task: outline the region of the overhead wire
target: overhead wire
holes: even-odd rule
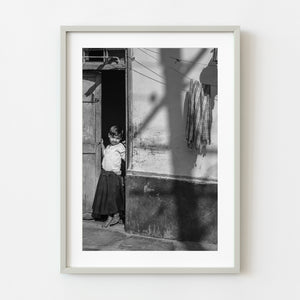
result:
[[[153,70],[142,63],[135,59],[133,60],[133,58],[131,58],[132,60],[142,66],[151,72],[163,79],[165,78],[158,73],[154,71]]]
[[[168,57],[176,61],[177,64],[177,62],[182,63],[180,62],[192,64],[197,64],[205,66],[207,66],[210,64],[206,63],[201,63],[185,60],[174,57],[170,57],[172,56]]]
[[[150,68],[142,63],[138,61],[133,57],[130,57],[131,60],[134,61],[149,71],[163,79],[164,79],[164,77],[158,73],[154,71]],[[156,82],[164,85],[167,86],[167,84],[166,83],[156,79],[152,77],[140,72],[135,69],[131,68],[131,70],[147,78]],[[184,77],[188,78],[190,80],[195,80],[182,73],[176,69],[170,66],[165,66],[175,71]],[[160,62],[160,60],[152,55],[151,55],[145,51],[141,48],[137,48],[145,54],[159,62]],[[148,49],[150,51],[159,54],[159,53],[152,50]],[[187,90],[183,89],[180,90],[187,92]],[[169,57],[175,59],[177,58],[171,57]],[[185,62],[189,62],[191,63],[193,62],[187,61]],[[204,65],[209,65],[207,64],[201,64]],[[147,51],[147,48],[143,48],[146,49]]]
[[[131,68],[132,71],[137,73],[141,75],[142,76],[146,77],[147,78],[163,85],[167,86],[168,85],[164,82],[158,80],[154,78],[143,73],[138,71],[135,69]],[[182,91],[187,92],[187,90],[183,89],[181,89]]]
[[[161,54],[160,53],[149,48],[142,48],[144,49],[157,54]]]
[[[150,68],[145,65],[134,58],[132,57],[130,57],[132,61],[133,61],[139,64],[149,71],[153,73],[163,79],[166,79],[158,73],[154,71]],[[131,69],[134,71],[140,74],[141,75],[153,80],[157,82],[161,83],[165,85],[168,85],[164,82],[162,82],[156,79],[154,79],[154,78],[144,74],[134,69]],[[185,91],[187,90],[182,90]]]
[[[190,80],[194,80],[194,79],[182,73],[175,68],[174,68],[170,66],[166,66],[166,67],[171,69],[176,72],[180,74],[184,77]],[[161,61],[148,53],[144,51],[140,48],[137,48],[145,54],[151,57],[157,61],[159,62]]]
[[[148,78],[161,84],[166,85],[166,83],[158,80],[152,77],[140,72],[135,69],[131,68],[131,70],[143,76]]]
[[[151,55],[145,51],[141,48],[136,48],[141,51],[150,57],[151,57],[157,61],[160,62],[160,60],[156,57],[155,57],[152,55]]]
[[[197,62],[186,60],[179,58],[171,56],[168,57],[176,61],[176,63],[179,62],[194,64],[199,64],[204,66],[208,66],[210,64],[208,63],[203,63]],[[157,54],[161,54],[160,53],[151,49],[147,48],[143,48],[144,50],[152,52]],[[140,47],[139,49],[141,49]]]

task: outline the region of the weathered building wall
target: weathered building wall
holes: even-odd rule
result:
[[[217,250],[217,220],[218,216],[217,199],[217,100],[213,112],[213,121],[211,135],[211,145],[207,145],[207,153],[204,157],[195,150],[188,148],[185,136],[186,120],[185,94],[190,85],[190,79],[199,80],[200,73],[210,60],[212,56],[211,49],[133,49],[132,60],[132,100],[130,104],[131,108],[132,152],[132,160],[126,178],[126,231],[158,237],[200,242],[210,245],[214,245],[210,250]]]
[[[132,76],[132,121],[134,138],[133,143],[133,155],[132,168],[135,170],[166,174],[171,174],[196,177],[206,179],[217,180],[217,100],[213,111],[212,142],[207,148],[207,153],[205,157],[188,148],[185,138],[185,127],[186,119],[184,106],[185,92],[189,87],[190,78],[198,80],[201,72],[212,56],[211,49],[198,49],[133,49]],[[198,56],[199,60],[193,60]],[[174,58],[183,60],[179,61]]]
[[[154,177],[134,176],[126,176],[127,198],[126,204],[129,208],[126,215],[126,231],[150,236],[187,241],[195,241],[203,243],[203,250],[208,249],[213,250],[217,250],[217,184],[201,184],[191,181]]]

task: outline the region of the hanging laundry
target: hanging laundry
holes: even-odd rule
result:
[[[193,144],[195,131],[195,119],[196,101],[199,96],[200,92],[200,85],[199,81],[194,81],[192,85],[192,86],[191,90],[186,93],[186,98],[185,100],[189,103],[187,103],[186,132],[186,138],[188,146],[188,147],[193,148]]]
[[[207,141],[207,145],[211,143],[211,136],[212,116],[212,111],[214,107],[214,100],[211,96],[211,86],[209,85],[202,85],[203,87],[203,101],[202,108],[203,106],[202,119],[201,129],[202,131],[201,136],[203,141]]]
[[[185,108],[185,113],[186,121],[185,135],[187,142],[189,139],[189,134],[191,118],[190,119],[191,109],[191,92],[189,91],[187,91],[185,96],[185,100],[184,104]]]
[[[193,84],[193,80],[191,80],[190,83],[190,89],[186,93],[185,101],[187,109],[186,114],[186,126],[185,135],[188,146],[189,146],[192,139],[191,129],[192,123],[193,122],[192,119],[193,110],[192,105],[192,98]]]
[[[191,109],[192,107],[191,114],[191,119],[190,130],[189,134],[190,148],[193,148],[193,143],[195,138],[196,122],[196,114],[199,107],[198,99],[201,91],[201,87],[199,81],[195,81],[193,85],[193,88],[191,98]]]
[[[185,135],[187,142],[189,139],[189,135],[191,119],[190,117],[191,113],[191,99],[193,84],[193,80],[191,79],[190,81],[189,90],[186,92],[184,105],[186,109],[185,108],[186,126],[185,131]]]
[[[202,120],[203,102],[203,91],[201,86],[201,89],[199,97],[198,96],[197,101],[195,115],[195,132],[194,136],[193,147],[198,150],[201,148],[202,138],[201,139],[202,125]]]
[[[206,96],[203,92],[202,109],[202,113],[200,126],[201,136],[201,142],[206,144],[210,144],[211,142],[210,127],[211,129],[211,115],[210,102],[210,98],[209,94],[206,94]]]
[[[202,70],[199,77],[199,81],[190,81],[190,86],[189,91],[186,92],[185,103],[187,108],[186,119],[186,126],[185,135],[188,147],[197,150],[202,156],[206,155],[206,146],[211,144],[211,129],[213,120],[212,113],[214,106],[214,100],[217,93],[217,78],[218,74],[217,65],[218,61],[216,47],[211,51],[213,54],[207,67]]]
[[[211,128],[213,119],[212,118],[212,110],[214,106],[214,102],[210,96],[210,86],[201,84],[196,80],[193,85],[192,90],[187,92],[185,101],[187,102],[186,132],[186,138],[188,147],[192,149],[198,150],[200,154],[205,155],[206,153],[206,146],[211,143]]]

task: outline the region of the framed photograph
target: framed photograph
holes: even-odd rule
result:
[[[239,273],[240,195],[240,162],[239,116],[240,90],[240,31],[238,26],[198,27],[88,27],[62,26],[61,31],[61,273]]]

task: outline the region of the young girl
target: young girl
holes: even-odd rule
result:
[[[102,139],[101,144],[103,157],[101,174],[98,181],[94,199],[92,217],[95,219],[99,219],[102,215],[107,215],[108,217],[104,225],[106,227],[117,224],[120,220],[120,215],[124,210],[124,198],[123,179],[121,176],[121,164],[123,159],[125,162],[125,146],[121,143],[123,132],[119,126],[113,125],[109,131],[108,136],[110,144],[105,148]]]

